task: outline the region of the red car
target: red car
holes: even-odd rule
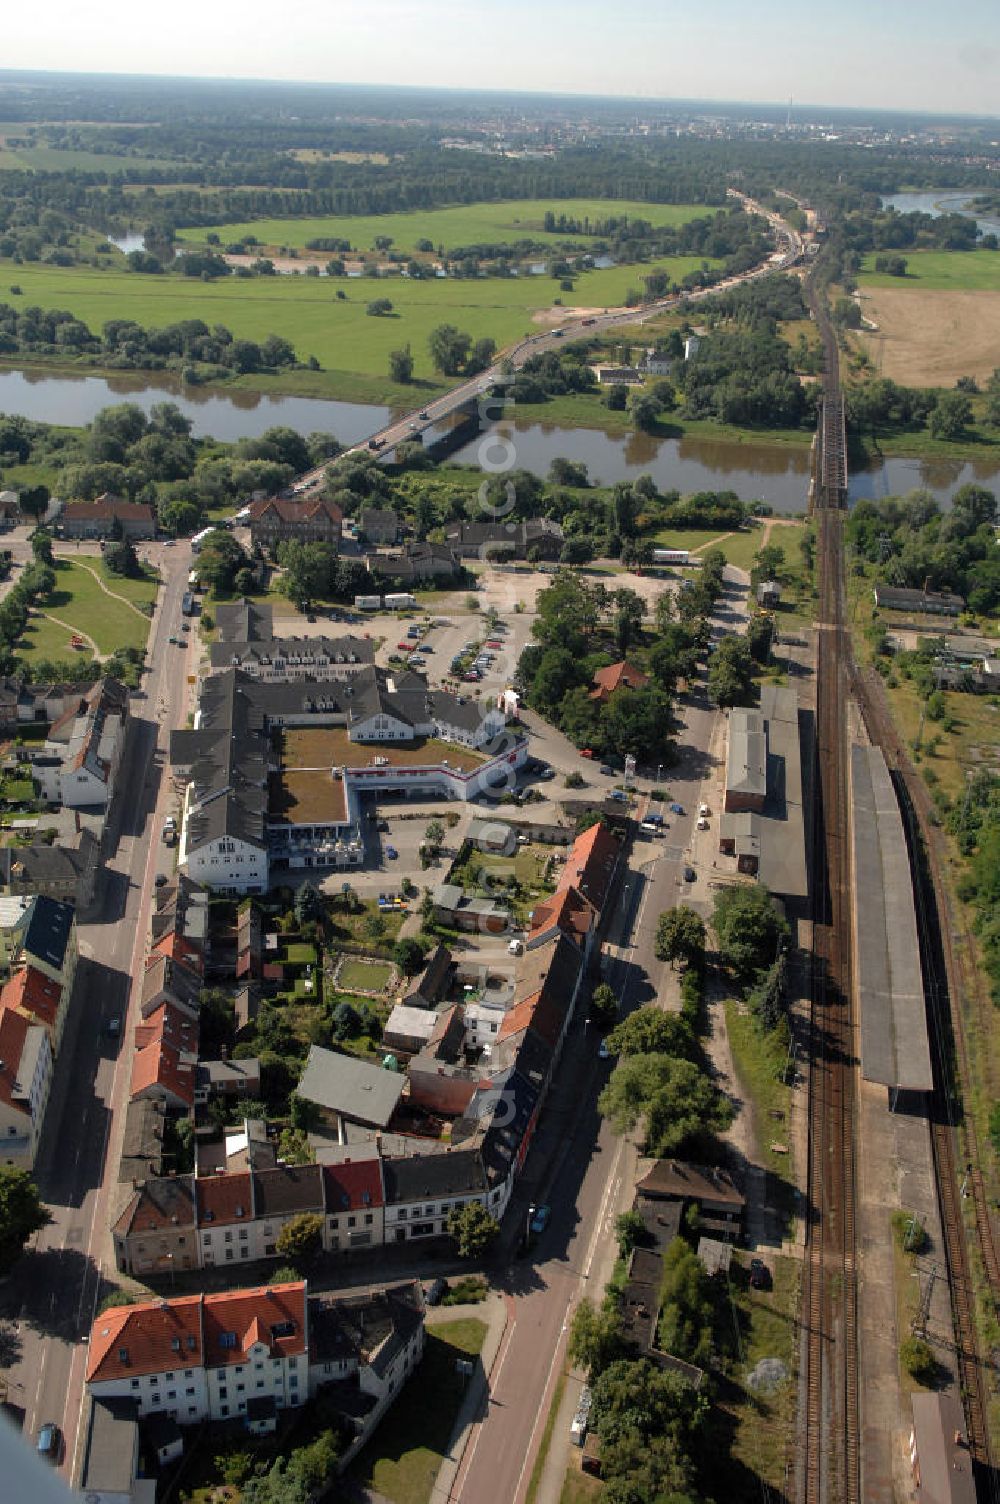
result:
[[[481,677],[476,671],[469,671],[462,676],[464,681],[469,682],[479,682]]]
[[[495,650],[500,649],[503,645],[499,639],[491,639],[486,641],[485,646],[488,649]]]
[[[416,644],[405,640],[399,642],[397,645],[398,650],[404,652],[412,652]]]
[[[592,749],[586,748],[581,750],[580,755],[584,758],[589,759],[593,759],[595,755]]]

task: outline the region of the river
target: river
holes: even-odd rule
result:
[[[974,190],[965,190],[958,192],[939,189],[919,192],[906,192],[883,197],[881,201],[882,207],[890,207],[901,213],[922,212],[938,218],[942,213],[960,213],[975,219],[982,234],[992,233],[1000,236],[1000,220],[995,216],[974,216],[967,210],[967,206],[976,195]]]
[[[702,437],[660,438],[636,432],[622,437],[587,428],[565,429],[529,418],[516,421],[504,453],[494,447],[486,459],[546,475],[553,459],[560,457],[585,464],[593,483],[608,484],[650,473],[660,489],[685,491],[732,489],[743,501],[764,500],[780,513],[796,513],[806,508],[809,448],[788,448],[753,439],[729,444]],[[286,425],[303,434],[328,433],[350,446],[388,423],[388,407],[247,391],[182,387],[179,382],[128,372],[115,377],[51,375],[39,371],[0,370],[0,412],[76,427],[88,424],[103,407],[128,400],[148,412],[156,402],[171,401],[192,421],[193,435],[229,441],[258,436],[272,426]],[[932,491],[945,506],[959,486],[973,480],[1000,491],[1000,455],[971,460],[888,458],[850,475],[849,498],[904,493],[921,485]],[[458,462],[479,463],[482,438],[477,438],[453,455]]]

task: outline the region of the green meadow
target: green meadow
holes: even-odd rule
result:
[[[860,280],[864,286],[910,289],[925,291],[954,290],[1000,291],[1000,252],[980,250],[966,252],[954,251],[902,251],[907,262],[907,273],[904,278],[874,272],[875,254],[864,257]]]
[[[534,328],[533,315],[559,298],[567,309],[617,306],[645,272],[660,268],[676,281],[701,264],[700,258],[676,257],[644,265],[597,270],[577,276],[573,292],[562,292],[552,278],[495,279],[333,279],[298,276],[202,281],[173,274],[146,276],[123,270],[29,265],[0,267],[0,303],[13,301],[10,285],[20,286],[19,306],[67,309],[98,334],[108,319],[131,319],[146,327],[160,327],[189,318],[226,325],[236,336],[259,340],[274,332],[290,340],[300,361],[315,355],[324,374],[313,373],[308,385],[312,395],[350,396],[351,378],[387,378],[389,351],[409,343],[413,350],[416,380],[440,385],[427,351],[428,334],[440,323],[452,323],[475,338],[491,337],[501,349]],[[391,317],[369,317],[364,310],[371,300],[383,297],[393,301]],[[289,373],[291,379],[267,381],[267,390],[297,389],[294,377],[308,373]]]
[[[253,234],[263,248],[304,248],[308,241],[320,238],[346,238],[357,252],[373,250],[375,236],[391,236],[395,250],[410,253],[421,239],[449,248],[474,244],[530,238],[552,243],[567,239],[587,239],[562,232],[545,232],[542,227],[547,210],[594,222],[612,217],[642,218],[655,225],[677,226],[697,217],[714,214],[717,207],[701,205],[649,204],[637,201],[597,199],[547,200],[537,199],[474,204],[431,210],[411,211],[369,216],[339,216],[287,219],[266,219],[181,230],[179,240],[202,245],[213,231],[225,245]]]

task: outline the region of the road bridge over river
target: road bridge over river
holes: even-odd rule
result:
[[[804,249],[801,235],[784,220],[746,196],[730,189],[730,196],[740,201],[748,213],[757,213],[771,224],[778,248],[763,264],[705,289],[671,296],[643,306],[607,309],[598,314],[580,318],[569,317],[558,327],[533,333],[498,354],[494,364],[445,393],[398,417],[349,449],[347,453],[376,453],[384,459],[404,442],[423,441],[427,432],[440,429],[457,415],[474,416],[480,402],[495,390],[496,398],[487,406],[486,427],[498,421],[500,401],[510,371],[517,372],[530,357],[555,349],[576,338],[590,338],[619,327],[641,325],[667,311],[704,300],[714,294],[797,264],[802,258]],[[325,481],[325,464],[300,476],[293,487],[293,494],[301,496],[320,489]]]

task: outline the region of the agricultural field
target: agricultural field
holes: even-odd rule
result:
[[[355,251],[371,251],[376,236],[392,236],[393,249],[403,252],[415,251],[418,240],[430,240],[436,249],[529,238],[554,244],[570,238],[585,243],[588,237],[560,232],[546,233],[541,226],[547,210],[593,221],[624,216],[644,219],[655,225],[681,225],[689,220],[715,213],[718,206],[659,204],[601,199],[517,200],[367,216],[334,216],[294,219],[271,219],[193,228],[178,232],[180,241],[203,245],[209,232],[217,234],[225,245],[253,235],[264,248],[304,248],[309,239],[347,239]]]
[[[932,291],[964,290],[1000,292],[1000,252],[978,250],[969,252],[947,251],[900,251],[907,262],[907,274],[902,278],[874,272],[875,254],[864,257],[859,278],[861,288],[878,287]]]
[[[97,171],[115,173],[176,170],[180,164],[172,160],[43,146],[16,147],[5,142],[0,150],[0,170],[32,170],[57,172],[78,171],[84,172]]]
[[[409,342],[415,358],[415,380],[441,386],[426,349],[429,335],[439,323],[452,323],[475,338],[491,337],[501,349],[532,329],[535,316],[560,296],[567,309],[618,306],[643,271],[661,269],[676,281],[701,264],[699,258],[677,256],[644,266],[596,270],[576,277],[574,292],[562,292],[551,278],[459,280],[347,279],[276,277],[205,282],[173,275],[145,276],[123,270],[27,265],[10,268],[10,282],[20,287],[24,305],[66,309],[96,332],[110,319],[132,319],[146,327],[160,327],[189,318],[227,325],[236,336],[260,341],[273,332],[290,340],[300,361],[314,354],[324,371],[309,374],[312,395],[346,395],[351,376],[387,378],[389,352]],[[370,317],[364,309],[375,297],[388,297],[394,306],[390,317]],[[9,300],[9,289],[0,283],[0,301]],[[276,378],[267,389],[280,389]]]
[[[880,373],[905,385],[952,387],[960,376],[970,375],[984,382],[1000,362],[1000,254],[984,250],[971,252],[924,251],[907,253],[908,273],[903,279],[873,272],[874,256],[866,257],[859,281],[863,314],[877,326],[877,331],[860,331],[856,336]]]

